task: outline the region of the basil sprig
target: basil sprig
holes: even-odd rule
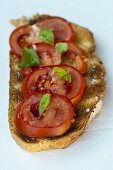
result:
[[[57,43],[55,47],[56,51],[59,51],[57,52],[62,53],[67,52],[68,48],[68,44],[63,42],[59,42],[61,43]]]
[[[53,68],[56,74],[62,79],[66,81],[71,82],[72,80],[72,78],[69,72],[64,70],[65,69],[63,69],[59,67],[55,67]]]
[[[36,53],[34,49],[23,48],[22,51],[22,62],[19,66],[20,68],[24,68],[25,67],[37,65],[41,64],[41,61]]]
[[[54,43],[54,36],[53,32],[49,29],[41,29],[39,33],[39,38],[46,43],[53,45]]]
[[[40,116],[44,114],[45,109],[46,109],[50,102],[51,96],[51,94],[47,93],[46,95],[45,93],[41,99],[39,106],[39,112]]]

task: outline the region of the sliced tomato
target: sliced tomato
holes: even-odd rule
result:
[[[68,43],[68,51],[64,53],[63,52],[61,59],[62,57],[62,64],[66,64],[74,67],[78,69],[81,73],[85,73],[87,69],[87,64],[86,62],[87,60],[82,50],[74,43]]]
[[[28,76],[30,73],[38,69],[38,65],[36,66],[29,67],[31,66],[27,67],[21,68],[21,73],[22,73],[24,77]]]
[[[61,63],[61,54],[56,51],[55,52],[55,48],[54,46],[41,42],[43,43],[38,43],[34,45],[33,46],[41,60],[42,64],[40,65],[44,66],[57,65]]]
[[[86,82],[84,78],[75,68],[68,66],[58,66],[69,72],[72,78],[72,81],[69,83],[62,79],[55,73],[53,69],[54,67],[52,66],[50,67],[42,67],[33,72],[28,76],[25,79],[22,86],[22,93],[24,98],[27,98],[32,95],[41,92],[50,92],[54,94],[57,94],[65,96],[72,101],[73,104],[76,104],[83,96],[85,92],[86,88]]]
[[[27,25],[23,25],[25,26],[21,26],[15,29],[11,34],[9,40],[10,46],[13,53],[20,57],[22,56],[22,48],[28,46],[33,43],[33,39],[35,39],[36,35],[35,31],[33,30],[31,26]]]
[[[32,47],[36,52],[41,61],[41,65],[39,66],[48,66],[61,64],[61,54],[56,51],[55,52],[55,47],[51,45],[41,42],[39,43],[37,43],[31,46],[30,48]],[[27,67],[21,69],[22,74],[25,76],[29,75],[32,71],[36,70],[37,67],[38,69],[38,64],[37,66]]]
[[[56,51],[55,52],[55,47],[48,44],[41,42],[43,43],[39,43],[35,44],[32,46],[37,53],[40,58],[42,63],[41,66],[46,66],[57,65],[64,64],[72,66],[78,69],[81,73],[85,73],[87,70],[87,59],[84,54],[82,50],[76,45],[73,43],[68,43],[68,51],[62,54],[62,55]],[[24,76],[28,75],[30,73],[34,70],[36,69],[33,69],[37,67],[27,67],[23,69],[22,68],[22,72]]]
[[[15,112],[15,116],[14,118],[15,124],[17,128],[22,134],[27,136],[30,137],[39,138],[52,137],[59,136],[63,134],[68,130],[72,123],[72,119],[74,118],[74,109],[72,103],[66,97],[58,95],[51,95],[51,100],[49,105],[46,109],[43,116],[40,117],[39,114],[39,103],[42,95],[40,93],[39,95],[35,96],[37,95],[30,96],[30,98],[21,103],[17,108]]]
[[[58,17],[49,17],[51,18],[47,18],[40,21],[39,19],[39,22],[37,22],[38,27],[42,28],[46,28],[44,29],[48,28],[52,30],[54,32],[55,42],[66,41],[74,41],[74,34],[71,24],[66,20],[62,18]]]

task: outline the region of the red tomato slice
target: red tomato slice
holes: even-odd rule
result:
[[[55,52],[55,47],[48,44],[41,42],[43,43],[38,43],[32,46],[35,48],[35,49],[37,53],[40,58],[42,63],[41,65],[44,66],[57,65],[61,63],[61,54],[56,51]]]
[[[38,66],[34,66],[30,67],[31,66],[27,67],[21,68],[21,73],[22,73],[24,77],[28,76],[30,73],[38,69]]]
[[[66,82],[66,81],[61,79],[54,71],[52,66],[50,67],[44,67],[40,68],[35,71],[34,71],[28,76],[25,79],[22,86],[22,93],[24,98],[26,98],[34,94],[41,92],[50,92],[54,94],[57,94],[65,96],[72,101],[73,104],[79,103],[78,102],[83,96],[85,92],[86,88],[86,82],[82,75],[77,70],[72,67],[68,66],[57,66],[62,68],[70,73],[72,77],[72,82],[70,83]]]
[[[37,53],[41,61],[41,66],[48,66],[61,64],[61,54],[56,51],[55,52],[55,47],[45,43],[41,42],[42,43],[37,43],[33,45],[32,46]],[[26,76],[32,72],[32,71],[37,70],[35,69],[39,66],[33,66],[31,67],[26,67],[22,69],[21,70],[23,75]]]
[[[15,112],[15,116],[14,118],[15,124],[17,128],[22,134],[27,136],[30,137],[39,138],[52,137],[59,136],[63,134],[68,130],[72,123],[72,119],[74,118],[74,109],[72,104],[66,97],[58,95],[51,95],[51,100],[49,105],[46,109],[44,115],[40,117],[38,109],[39,109],[39,103],[42,95],[40,93],[38,96],[34,95],[29,98],[20,104],[17,108]]]
[[[62,57],[62,64],[66,64],[74,67],[78,69],[81,73],[85,73],[87,69],[87,65],[86,61],[87,61],[85,56],[82,50],[76,45],[74,44],[76,43],[68,43],[68,51],[64,53],[63,52],[61,59]]]
[[[13,53],[20,57],[22,56],[22,47],[24,47],[28,45],[29,45],[30,42],[26,39],[31,36],[34,37],[35,37],[35,34],[31,27],[27,25],[23,25],[25,26],[21,26],[16,29],[11,33],[9,41],[11,49]]]
[[[42,20],[38,22],[37,21],[37,25],[41,28],[50,28],[54,33],[55,38],[55,42],[66,41],[74,41],[74,34],[71,24],[66,20],[62,18],[58,17],[49,17],[51,18],[47,18]]]
[[[48,44],[41,42],[43,43],[38,43],[33,45],[33,47],[36,51],[41,60],[42,63],[41,66],[47,66],[63,64],[69,65],[74,67],[80,71],[81,73],[85,73],[87,70],[87,59],[84,54],[82,50],[76,45],[73,43],[68,43],[68,51],[62,54],[62,55],[56,51],[55,52],[55,47]],[[27,67],[23,69],[22,68],[22,72],[24,76],[28,75],[30,73],[34,70],[36,69],[33,69],[38,67]]]

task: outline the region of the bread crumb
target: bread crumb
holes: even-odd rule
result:
[[[86,112],[89,112],[91,110],[88,108],[87,107]]]
[[[74,123],[75,121],[75,119],[72,119],[71,122]]]
[[[19,69],[18,65],[15,65],[15,71],[20,71],[20,67]]]
[[[91,80],[91,84],[93,84],[97,81],[94,79],[93,79]]]
[[[90,117],[88,121],[87,125],[90,124],[93,119],[99,114],[103,104],[103,101],[102,100],[98,101],[98,102],[95,107],[91,113]]]
[[[29,20],[29,18],[24,16],[20,17],[22,18],[16,19],[12,19],[11,18],[10,23],[16,27],[18,27],[22,25],[28,24]]]
[[[22,83],[17,83],[14,87],[15,89],[20,90],[22,85],[20,84]]]
[[[97,96],[95,96],[95,100],[97,101],[99,97]]]

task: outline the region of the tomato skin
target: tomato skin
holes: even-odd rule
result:
[[[54,32],[55,38],[55,43],[58,42],[65,41],[69,42],[67,41],[71,41],[74,42],[75,36],[73,29],[71,25],[66,19],[59,17],[49,17],[45,19],[40,20],[42,21],[37,22],[37,25],[41,28],[49,28]]]
[[[87,88],[86,81],[82,74],[76,69],[74,67],[74,71],[75,69],[77,73],[78,72],[79,75],[81,80],[81,83],[79,92],[72,98],[71,99],[71,101],[73,104],[74,105],[78,104],[85,94]],[[72,94],[74,92],[74,88],[72,88],[71,90]],[[68,98],[70,98],[69,95],[70,97],[70,90],[69,93],[67,95]],[[72,66],[71,68],[73,68]],[[64,67],[65,67],[65,66],[64,65]],[[77,78],[77,77],[76,76],[76,78]]]
[[[84,78],[77,69],[74,68],[66,65],[59,65],[61,66],[57,66],[62,68],[65,69],[71,73],[73,81],[72,82],[69,86],[67,90],[67,92],[65,96],[72,101],[72,102],[75,106],[81,99],[84,95],[86,90],[86,82]],[[36,82],[40,74],[42,74],[42,75],[47,73],[48,75],[49,71],[49,70],[53,69],[54,66],[48,67],[45,66],[45,67],[38,68],[38,69],[34,71],[29,75],[27,76],[23,82],[22,89],[22,93],[24,98],[28,98],[29,96],[40,92],[41,91],[37,90],[37,86],[35,87]],[[49,90],[45,89],[44,91],[45,93]],[[50,88],[51,93],[54,93],[52,94],[56,93],[52,91],[51,90]],[[58,94],[62,95],[63,94],[57,93],[56,94]],[[33,89],[35,90],[32,90]]]
[[[26,25],[22,26],[21,26],[15,29],[11,34],[9,40],[10,45],[12,52],[18,56],[19,57],[23,56],[22,55],[22,52],[21,47],[19,43],[19,39],[23,36],[29,36],[31,33],[34,34],[32,28],[30,26]]]
[[[22,134],[27,136],[30,137],[39,138],[52,137],[59,136],[63,134],[68,130],[72,123],[72,119],[74,118],[74,110],[73,106],[69,100],[66,97],[58,95],[52,95],[52,101],[50,102],[55,102],[57,99],[57,103],[59,101],[58,107],[60,105],[60,101],[63,102],[64,106],[64,109],[61,109],[61,112],[59,113],[60,117],[61,118],[57,120],[59,125],[46,126],[46,122],[45,123],[45,125],[41,124],[41,119],[40,122],[41,125],[37,125],[39,124],[38,123],[35,117],[30,113],[28,108],[31,104],[36,103],[36,101],[38,101],[39,96],[32,96],[28,99],[22,102],[17,108],[15,112],[14,117],[15,124],[17,128]],[[61,115],[64,116],[64,114],[65,114],[64,120],[62,121]],[[26,113],[25,115],[25,112],[24,114],[26,107],[28,110]],[[33,122],[34,120],[35,124],[33,126]],[[28,117],[26,119],[26,115],[27,114]],[[48,122],[50,121],[48,120],[44,119]],[[49,106],[52,107],[52,104]],[[53,118],[56,119],[56,116]],[[56,105],[56,109],[58,108]],[[63,111],[64,113],[63,115]],[[48,113],[49,115],[49,112]],[[65,113],[66,112],[66,115]]]
[[[77,94],[75,98],[71,99],[71,101],[73,104],[74,105],[75,105],[80,102],[80,101],[85,94],[87,88],[85,79],[82,80],[81,90],[79,94],[78,95]]]
[[[20,132],[21,133],[24,135],[29,136],[27,137],[42,138],[51,137],[60,136],[62,135],[68,130],[72,123],[71,124],[71,120],[67,120],[63,123],[65,124],[59,125],[61,126],[50,128],[52,127],[48,128],[47,127],[45,128],[41,128],[31,127],[30,125],[23,121],[24,120],[20,117],[17,117],[15,114],[15,123],[17,128]]]
[[[87,59],[83,56],[76,56],[75,62],[76,62],[77,67],[78,71],[81,71],[79,72],[83,74],[86,73],[87,69],[87,65],[86,61]]]

